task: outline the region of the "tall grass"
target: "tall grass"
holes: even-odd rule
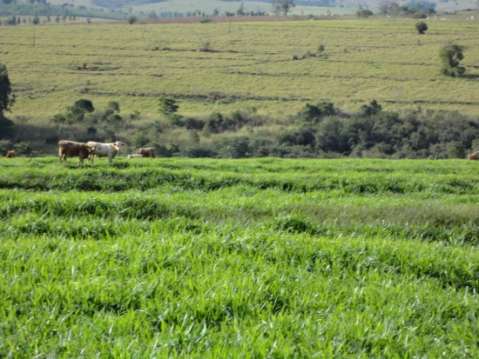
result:
[[[479,212],[475,164],[464,161],[293,160],[206,160],[176,159],[124,162],[112,168],[101,161],[93,167],[63,166],[52,158],[0,160],[0,303],[0,357],[189,357],[206,358],[229,357],[477,357],[479,258],[477,247]],[[355,191],[343,183],[366,186],[376,191]],[[385,187],[394,182],[402,191]]]

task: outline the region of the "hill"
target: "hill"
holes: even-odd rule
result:
[[[126,9],[130,8],[140,10],[147,8],[152,8],[159,11],[172,12],[180,12],[184,13],[196,11],[205,12],[210,14],[216,9],[222,13],[226,11],[235,12],[242,5],[246,11],[271,11],[271,0],[202,0],[198,1],[190,0],[71,0],[67,3],[78,5],[97,6],[112,9]],[[324,13],[328,10],[333,13],[343,13],[347,12],[351,13],[355,11],[360,7],[366,7],[376,10],[385,0],[295,0],[296,7],[292,9],[292,13],[297,14],[315,14]],[[470,8],[477,8],[476,0],[451,1],[428,0],[428,2],[435,4],[439,11],[453,11]],[[53,4],[62,4],[66,1],[60,0],[50,0],[49,2]],[[399,0],[398,3],[403,4],[407,4],[413,2],[410,0]]]
[[[119,101],[125,112],[140,112],[145,118],[155,118],[158,113],[158,98],[164,94],[180,100],[180,112],[185,115],[197,115],[253,108],[265,115],[291,114],[300,110],[306,102],[328,99],[344,110],[355,111],[363,104],[376,98],[388,110],[421,107],[428,109],[448,109],[474,115],[479,115],[479,103],[477,99],[479,67],[479,43],[477,37],[477,21],[464,21],[465,16],[451,20],[432,19],[428,21],[430,29],[427,35],[418,35],[414,27],[416,20],[400,19],[348,20],[186,24],[83,24],[76,25],[3,28],[0,42],[3,62],[8,66],[17,98],[12,117],[32,117],[36,123],[46,121],[81,97],[88,97],[102,107],[112,100]],[[450,41],[457,41],[466,47],[465,64],[469,70],[466,78],[450,78],[440,74],[439,48]],[[321,44],[325,48],[319,56],[313,56]]]

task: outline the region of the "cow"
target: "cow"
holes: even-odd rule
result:
[[[8,150],[5,156],[7,158],[12,158],[16,157],[16,151],[14,150]]]
[[[108,162],[111,164],[113,160],[120,150],[125,144],[119,141],[112,143],[102,143],[93,141],[89,141],[86,143],[92,150],[92,154],[90,157],[91,162],[93,163],[95,156],[104,157],[108,157]]]
[[[78,156],[81,165],[85,159],[89,158],[93,151],[88,145],[84,143],[66,140],[60,140],[58,143],[59,149],[59,153],[58,151],[60,161],[66,161],[68,157],[73,157]]]
[[[479,151],[472,153],[468,155],[468,159],[471,160],[479,160]]]
[[[143,147],[145,148],[140,148],[135,152],[138,154],[142,156],[143,157],[147,157],[154,158],[155,156],[155,149],[152,147]]]

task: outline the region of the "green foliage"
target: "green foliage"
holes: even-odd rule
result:
[[[372,116],[377,114],[382,111],[382,107],[376,100],[372,100],[370,104],[366,104],[361,106],[361,108],[360,113],[364,116]]]
[[[7,67],[0,63],[0,119],[3,119],[4,112],[9,111],[15,102],[15,97],[12,91],[12,88],[8,73]]]
[[[62,135],[65,133],[75,133],[74,128],[83,130],[80,138],[87,138],[91,140],[96,139],[101,139],[116,140],[118,132],[124,128],[125,124],[125,120],[120,114],[120,106],[118,102],[112,101],[108,103],[106,109],[102,111],[95,109],[93,102],[87,99],[81,99],[76,101],[72,106],[68,107],[65,113],[56,114],[50,121],[57,126],[58,134]],[[76,137],[80,137],[77,133]]]
[[[165,97],[161,97],[159,101],[159,105],[160,113],[161,113],[167,116],[170,116],[174,114],[178,111],[179,107],[175,99],[173,98]]]
[[[293,0],[272,0],[273,11],[277,14],[281,14],[285,16],[287,16],[291,8],[295,6],[295,1]]]
[[[356,12],[356,16],[360,17],[361,18],[367,18],[374,15],[373,11],[372,11],[368,9],[360,9]]]
[[[338,112],[333,103],[328,101],[322,101],[315,104],[311,104],[307,103],[302,111],[297,115],[304,120],[309,123],[318,123],[325,117],[336,115]]]
[[[442,63],[442,70],[441,70],[444,75],[455,77],[462,77],[466,71],[465,67],[460,63],[464,58],[464,47],[456,44],[450,44],[441,48],[439,55]]]

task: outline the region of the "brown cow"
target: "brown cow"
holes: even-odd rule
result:
[[[16,151],[14,150],[8,150],[6,154],[6,158],[12,158],[16,157]]]
[[[479,160],[479,151],[472,153],[468,155],[468,159],[471,160]]]
[[[142,156],[143,157],[149,157],[154,158],[155,156],[155,149],[152,147],[143,147],[145,148],[140,148],[135,152],[138,154]]]
[[[66,140],[62,140],[58,142],[59,150],[59,157],[60,161],[66,161],[68,157],[73,157],[78,156],[81,164],[83,163],[83,160],[88,158],[93,151],[88,145],[84,143]]]

